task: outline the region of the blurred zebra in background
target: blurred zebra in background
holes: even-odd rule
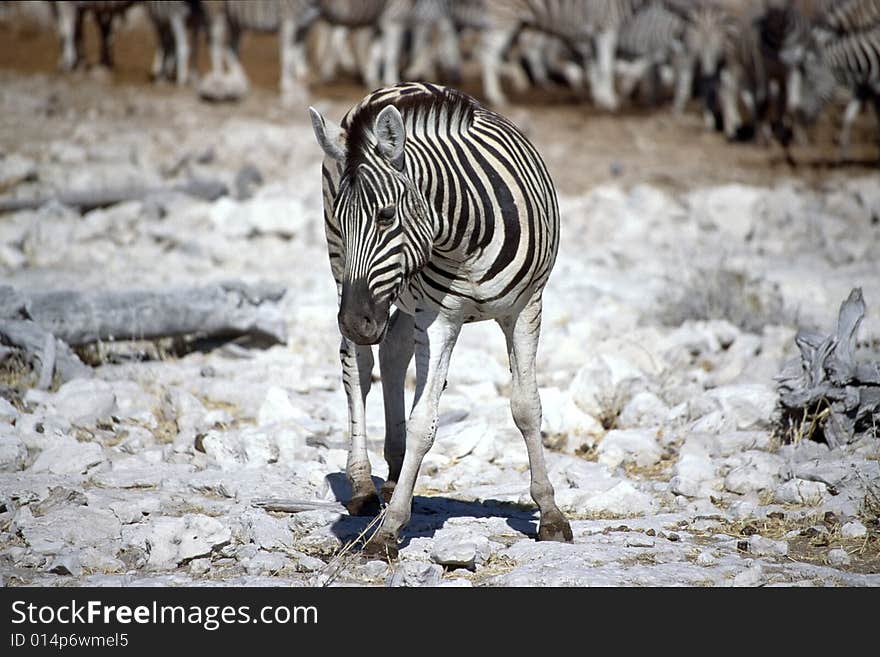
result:
[[[190,78],[190,73],[196,69],[199,35],[204,25],[204,17],[201,3],[197,0],[150,0],[145,4],[156,34],[156,49],[151,72],[154,80],[174,80],[179,85],[186,85]]]
[[[685,48],[685,33],[687,25],[687,13],[675,4],[661,0],[654,0],[639,9],[622,25],[618,41],[616,71],[621,79],[621,95],[629,97],[639,83],[648,83],[651,104],[656,104],[660,82],[675,83],[675,108],[680,111],[688,99],[692,82],[691,63]]]
[[[298,90],[307,73],[304,36],[308,27],[318,16],[314,0],[206,0],[203,4],[209,25],[211,72],[200,87],[200,92],[204,97],[217,99],[243,96],[249,86],[248,77],[240,61],[240,47],[242,35],[246,31],[277,33],[279,41],[280,65],[280,90],[283,97],[289,97]]]
[[[588,2],[581,0],[511,0],[507,2],[491,2],[487,4],[487,18],[482,45],[481,60],[484,96],[494,105],[503,105],[507,101],[501,87],[502,74],[515,78],[517,74],[505,57],[522,31],[537,31],[559,40],[569,49],[575,60],[586,66],[588,79],[594,102],[606,109],[616,109],[618,102],[614,86],[614,62],[618,34],[622,25],[641,4],[643,0],[595,0]]]
[[[844,88],[851,98],[844,112],[840,135],[840,158],[846,160],[849,156],[852,126],[866,102],[872,104],[880,123],[880,0],[844,0],[828,4],[825,11],[814,24],[809,45],[800,51],[804,83],[796,90],[800,100],[801,118],[812,121],[833,97],[835,85]]]
[[[72,71],[83,62],[83,24],[86,14],[92,14],[98,27],[100,39],[100,49],[99,62],[102,67],[113,68],[113,22],[120,17],[134,4],[134,0],[72,0],[67,2],[54,2],[50,4],[54,15],[61,48],[59,67],[61,71]]]

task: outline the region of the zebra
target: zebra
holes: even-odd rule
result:
[[[322,176],[325,226],[331,269],[338,291],[343,381],[348,400],[352,445],[347,466],[354,494],[347,506],[352,514],[372,514],[379,510],[366,449],[364,403],[370,388],[373,357],[370,345],[378,343],[386,419],[385,457],[390,471],[381,493],[389,502],[381,525],[366,549],[395,557],[398,532],[409,520],[413,490],[422,460],[432,444],[438,424],[438,403],[445,384],[451,354],[463,323],[494,319],[505,334],[512,373],[511,407],[514,420],[525,440],[531,466],[531,493],[541,512],[539,540],[572,540],[570,525],[557,506],[545,466],[540,433],[541,409],[535,374],[535,359],[541,319],[542,295],[558,251],[559,215],[553,183],[539,154],[513,124],[460,91],[426,83],[405,83],[374,91],[352,108],[338,125],[309,108],[315,136],[324,153]],[[404,415],[404,376],[414,352],[416,364],[416,398],[407,422]]]
[[[61,45],[61,53],[59,61],[59,69],[66,72],[74,70],[82,61],[83,20],[87,13],[92,13],[98,26],[100,37],[100,65],[111,69],[113,65],[112,47],[113,41],[113,22],[117,17],[122,15],[134,4],[134,0],[74,0],[69,2],[54,2],[50,3],[56,21],[56,25]]]
[[[198,33],[203,21],[202,4],[197,0],[150,0],[145,4],[156,33],[157,46],[152,67],[153,80],[174,79],[179,86],[186,85],[190,77],[190,70],[195,68],[198,38]],[[188,24],[192,31],[192,41],[187,33]]]
[[[360,64],[360,73],[366,86],[374,88],[380,85],[391,86],[400,80],[400,66],[406,34],[410,33],[412,37],[410,64],[404,74],[406,78],[433,78],[436,74],[435,60],[439,57],[444,68],[456,74],[460,68],[460,55],[455,27],[456,6],[460,0],[317,0],[321,17],[331,28],[330,36],[324,44],[320,58],[323,78],[327,79],[336,65],[339,52],[339,46],[346,33],[351,33],[355,41],[354,47]]]
[[[587,73],[594,102],[606,109],[617,109],[618,101],[614,87],[614,60],[618,35],[621,26],[641,4],[643,0],[511,0],[487,3],[487,21],[482,42],[481,63],[484,94],[491,105],[502,106],[507,104],[500,80],[505,52],[521,31],[527,29],[542,31],[561,40],[568,45],[580,60],[587,63]]]
[[[880,0],[850,0],[838,3],[831,7],[817,29],[817,38],[820,60],[829,69],[838,83],[850,91],[852,97],[844,113],[840,139],[840,159],[848,159],[851,140],[851,129],[865,102],[873,104],[878,121],[880,121]]]
[[[623,74],[622,95],[629,95],[636,85],[649,72],[652,76],[652,97],[656,92],[656,83],[653,78],[666,65],[672,65],[672,76],[676,83],[675,105],[679,112],[683,104],[679,97],[685,97],[690,91],[679,87],[691,84],[690,62],[684,46],[687,17],[676,5],[660,0],[654,0],[634,13],[632,17],[623,24],[619,36],[617,50],[618,59],[617,70]]]
[[[307,29],[317,17],[317,11],[313,0],[208,0],[203,3],[209,23],[211,74],[202,84],[201,94],[208,97],[222,96],[223,92],[216,89],[231,89],[231,95],[242,95],[248,88],[247,76],[240,62],[239,51],[241,37],[244,30],[279,33],[280,67],[280,89],[283,97],[288,98],[300,90],[300,84],[307,74],[304,37]]]

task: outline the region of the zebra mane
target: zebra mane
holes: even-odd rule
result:
[[[455,89],[428,84],[403,83],[390,88],[380,90],[372,94],[358,105],[343,119],[342,128],[347,132],[347,153],[345,167],[345,175],[355,177],[359,164],[373,162],[376,139],[373,131],[377,116],[387,105],[394,105],[407,123],[415,121],[427,114],[434,114],[434,119],[445,117],[454,118],[461,125],[469,126],[473,119],[475,111],[481,107],[473,98]]]

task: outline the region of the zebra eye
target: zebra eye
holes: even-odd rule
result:
[[[394,205],[390,205],[380,209],[377,215],[377,223],[383,227],[387,227],[391,225],[395,217],[396,209]]]

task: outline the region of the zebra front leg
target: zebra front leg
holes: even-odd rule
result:
[[[529,459],[531,476],[530,493],[540,510],[540,520],[538,540],[571,541],[573,537],[569,522],[556,505],[553,488],[549,480],[545,464],[540,430],[541,424],[541,404],[535,375],[535,362],[541,322],[542,299],[538,294],[519,315],[498,321],[506,338],[512,376],[511,407],[513,418],[525,441]]]
[[[845,109],[840,136],[840,154],[839,156],[840,162],[844,162],[850,157],[851,135],[852,126],[861,111],[862,105],[861,99],[856,97],[851,100]]]
[[[176,13],[170,18],[170,23],[174,39],[175,65],[176,84],[181,87],[187,83],[189,75],[190,49],[185,20],[185,16],[180,13]]]
[[[100,35],[100,65],[108,69],[112,69],[113,65],[113,24],[114,16],[110,11],[106,12],[96,11],[95,16],[98,23]]]
[[[379,346],[379,357],[385,412],[385,437],[384,454],[389,470],[388,476],[381,490],[381,495],[385,502],[390,501],[400,475],[405,452],[406,424],[404,395],[406,372],[414,350],[413,334],[414,330],[414,317],[397,309],[391,317],[387,335]]]
[[[510,35],[506,32],[493,29],[488,29],[483,32],[481,58],[483,93],[490,104],[496,107],[501,107],[507,104],[507,100],[502,89],[501,82],[502,56]]]
[[[352,487],[352,497],[345,505],[351,515],[362,516],[373,516],[379,512],[379,501],[371,476],[371,468],[367,451],[367,445],[365,411],[365,401],[370,389],[373,364],[372,348],[356,345],[343,337],[340,348],[340,355],[342,364],[343,384],[347,397],[350,427],[350,446],[346,471]]]
[[[414,405],[406,429],[406,446],[401,471],[381,526],[364,548],[368,552],[385,557],[396,558],[398,552],[397,541],[400,529],[410,520],[413,493],[419,470],[423,459],[433,443],[437,428],[439,400],[445,386],[450,357],[461,327],[461,322],[436,313],[418,311],[415,320],[414,343],[417,379]]]

